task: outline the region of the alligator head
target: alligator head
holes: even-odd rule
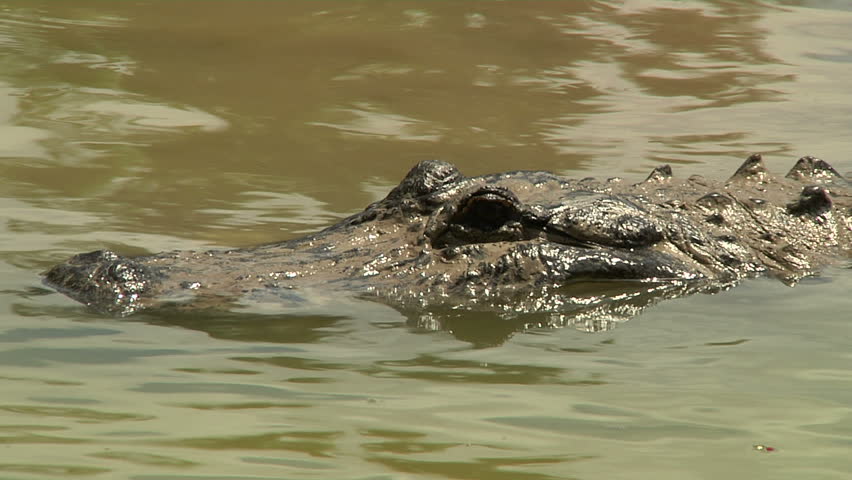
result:
[[[848,255],[852,244],[852,204],[848,182],[824,161],[804,156],[784,179],[769,174],[759,155],[752,155],[726,183],[695,176],[676,182],[668,166],[658,167],[642,182],[632,183],[619,179],[571,179],[540,171],[519,171],[466,178],[450,163],[432,160],[418,163],[386,197],[357,214],[308,237],[244,249],[205,252],[177,251],[127,259],[107,250],[76,255],[45,273],[45,283],[98,310],[122,314],[167,304],[190,308],[232,308],[235,302],[278,299],[283,306],[314,290],[346,293],[381,300],[408,311],[451,309],[495,310],[507,314],[545,312],[585,319],[602,328],[599,320],[628,318],[658,299],[727,288],[743,278],[769,272],[790,283]]]

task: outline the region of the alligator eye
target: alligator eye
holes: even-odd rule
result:
[[[456,205],[446,209],[446,216],[439,216],[431,220],[431,226],[428,226],[426,235],[431,239],[433,245],[439,248],[470,244],[493,242],[516,241],[527,238],[528,234],[524,227],[522,205],[515,195],[503,187],[485,186],[464,197]]]
[[[508,222],[519,221],[521,216],[517,199],[509,190],[493,188],[483,188],[475,192],[461,202],[457,211],[450,220],[450,224],[461,225],[479,230],[484,232],[497,230]]]

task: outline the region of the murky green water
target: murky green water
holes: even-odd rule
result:
[[[42,287],[37,273],[74,253],[108,247],[125,253],[252,244],[288,238],[318,229],[380,197],[418,160],[435,157],[453,161],[468,174],[510,169],[549,169],[569,175],[640,175],[663,162],[682,175],[728,176],[749,152],[762,151],[774,170],[784,172],[800,154],[818,154],[848,174],[852,103],[852,13],[845,2],[386,2],[9,2],[0,10],[0,479],[84,478],[171,479],[343,478],[348,479],[450,478],[455,479],[846,479],[852,469],[852,366],[848,262],[792,289],[770,278],[750,281],[732,291],[668,301],[607,332],[591,335],[570,328],[503,333],[498,319],[474,314],[453,333],[417,331],[391,308],[370,304],[335,304],[308,314],[139,315],[128,319],[104,318]]]

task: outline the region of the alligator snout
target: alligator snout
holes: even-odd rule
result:
[[[135,261],[121,257],[109,250],[100,250],[76,255],[44,273],[44,282],[82,303],[113,314],[131,314],[138,309],[141,295],[149,289],[152,276],[149,268]]]

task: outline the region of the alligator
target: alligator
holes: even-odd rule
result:
[[[45,284],[98,311],[121,316],[151,308],[204,309],[237,309],[253,302],[284,306],[301,302],[320,291],[327,299],[350,297],[385,302],[401,311],[414,312],[420,327],[441,326],[441,316],[430,312],[492,311],[506,317],[538,312],[550,314],[550,324],[573,323],[595,331],[634,315],[662,299],[726,289],[751,276],[772,275],[791,285],[829,265],[849,257],[852,247],[852,189],[849,182],[824,160],[803,156],[784,178],[769,173],[760,154],[754,154],[726,181],[713,181],[697,175],[677,181],[668,165],[659,166],[638,184],[618,177],[570,179],[543,171],[518,171],[468,177],[447,161],[428,160],[418,163],[386,197],[338,223],[306,237],[248,248],[204,251],[175,251],[129,258],[105,249],[77,255],[43,273]]]

